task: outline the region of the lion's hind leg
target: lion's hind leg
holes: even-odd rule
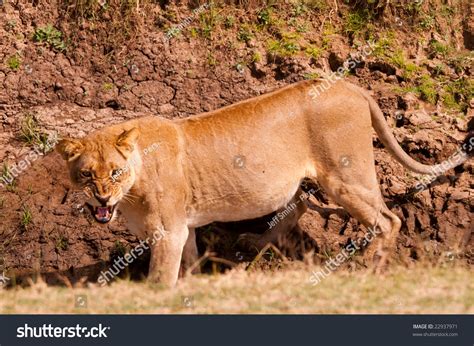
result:
[[[332,198],[361,223],[369,229],[364,238],[362,246],[367,249],[366,253],[370,260],[376,260],[376,270],[378,271],[384,267],[390,256],[396,250],[396,241],[401,225],[400,219],[390,211],[383,200],[379,187],[375,179],[364,179],[360,182],[353,178],[358,176],[353,170],[350,178],[346,176],[349,173],[336,174],[332,174],[325,179],[319,179],[320,183],[328,194]],[[367,185],[367,181],[372,181],[373,184]],[[365,172],[370,175],[366,167]],[[375,178],[375,168],[373,172]]]

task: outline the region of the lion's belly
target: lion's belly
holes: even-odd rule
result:
[[[187,222],[189,227],[199,227],[214,222],[228,222],[245,220],[257,218],[271,213],[287,205],[297,191],[300,184],[300,178],[293,181],[277,186],[273,185],[268,188],[264,185],[252,192],[249,192],[244,190],[239,192],[231,193],[218,199],[210,201],[200,201],[195,205],[188,208],[188,217]]]

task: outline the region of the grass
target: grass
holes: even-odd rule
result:
[[[474,81],[469,78],[463,77],[449,83],[443,87],[442,97],[443,103],[447,108],[459,110],[463,112],[467,111],[468,106],[470,99],[474,97]]]
[[[56,242],[56,246],[55,246],[58,251],[67,250],[68,246],[69,246],[69,242],[67,238],[62,235],[61,235],[57,237]]]
[[[420,266],[411,269],[401,268],[393,269],[382,276],[376,275],[369,271],[358,271],[350,273],[342,270],[332,274],[315,286],[309,284],[309,278],[313,270],[318,268],[294,264],[289,268],[272,272],[257,271],[246,271],[241,268],[233,269],[225,274],[215,275],[196,275],[182,279],[174,289],[169,289],[145,282],[118,281],[104,288],[94,285],[84,288],[49,287],[40,281],[29,288],[16,288],[0,291],[0,314],[45,313],[186,313],[303,313],[326,313],[330,314],[351,313],[436,314],[447,313],[451,314],[474,313],[474,283],[472,279],[473,271],[466,268],[446,265],[435,267]],[[90,297],[87,307],[75,307],[75,298],[78,294]],[[185,304],[186,301],[193,301],[192,305]]]
[[[6,190],[10,192],[14,192],[16,187],[16,183],[15,179],[12,174],[8,165],[9,164],[3,163],[2,169],[0,173],[0,183],[5,184],[3,183],[7,183],[5,186]]]
[[[279,56],[291,56],[295,54],[301,50],[300,46],[298,43],[299,35],[295,33],[283,33],[282,39],[278,40],[274,40],[272,39],[268,41],[268,50],[271,54]]]
[[[106,82],[102,84],[102,89],[105,91],[109,91],[113,90],[114,86],[114,85],[115,84]]]
[[[254,37],[254,35],[251,29],[248,25],[242,25],[240,29],[237,34],[237,39],[242,42],[247,42],[253,39]]]
[[[24,206],[23,209],[20,219],[20,223],[21,227],[23,230],[27,230],[29,225],[31,224],[33,218],[31,212],[28,207]]]
[[[370,23],[371,18],[371,14],[369,10],[365,9],[366,10],[360,10],[348,13],[345,19],[344,30],[346,34],[351,34],[354,36],[360,36],[364,32],[370,32],[374,28]]]
[[[397,49],[390,57],[389,59],[392,63],[398,67],[403,70],[403,77],[406,79],[410,79],[414,77],[414,76],[420,69],[418,66],[406,60],[403,50],[399,49]]]
[[[38,122],[33,114],[27,113],[21,122],[20,127],[20,132],[19,136],[20,140],[24,142],[30,146],[37,146],[42,149],[46,150],[50,149],[48,143],[49,136],[40,130]]]
[[[432,56],[438,56],[447,57],[451,50],[449,46],[442,43],[442,42],[435,40],[431,40],[429,44],[430,52]]]
[[[52,49],[57,52],[62,52],[66,50],[66,45],[63,40],[63,36],[62,32],[58,30],[50,24],[46,25],[47,26],[36,28],[36,29],[33,35],[33,39],[35,42],[44,43],[48,45]]]
[[[211,7],[204,12],[199,15],[200,29],[201,36],[207,39],[211,39],[212,37],[212,33],[220,20],[221,20],[220,16],[218,15],[218,11],[216,7],[211,5]]]
[[[15,54],[11,56],[6,60],[6,64],[11,70],[16,71],[21,67],[21,60],[19,55],[17,54]]]

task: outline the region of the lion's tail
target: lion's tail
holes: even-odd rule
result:
[[[417,173],[437,176],[442,174],[450,169],[455,167],[463,163],[467,160],[467,155],[465,151],[461,150],[456,153],[447,160],[441,164],[433,165],[426,165],[418,162],[410,157],[401,147],[398,143],[386,121],[380,108],[373,98],[364,90],[351,84],[347,83],[352,88],[361,94],[369,103],[371,113],[372,125],[381,141],[390,153],[405,167]]]

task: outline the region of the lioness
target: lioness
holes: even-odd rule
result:
[[[383,200],[376,177],[372,144],[372,128],[389,151],[399,162],[412,171],[425,174],[441,171],[439,165],[429,166],[416,162],[402,150],[390,130],[378,105],[363,89],[343,81],[338,81],[316,98],[311,92],[320,81],[304,81],[258,97],[200,115],[171,121],[152,116],[132,120],[97,131],[82,139],[63,139],[57,147],[69,166],[71,181],[81,187],[88,198],[87,206],[99,224],[112,221],[118,207],[126,218],[130,230],[141,237],[150,237],[152,233],[160,229],[165,231],[165,236],[151,248],[149,279],[171,285],[176,283],[183,253],[196,253],[194,228],[217,221],[224,222],[256,218],[283,208],[299,194],[299,187],[303,178],[317,179],[330,196],[367,227],[378,226],[383,233],[383,249],[393,248],[401,225],[400,219],[388,209]],[[279,227],[272,227],[260,238],[265,242],[274,238]],[[295,208],[292,218],[295,223],[305,208]],[[458,156],[456,164],[462,163],[464,159]]]

